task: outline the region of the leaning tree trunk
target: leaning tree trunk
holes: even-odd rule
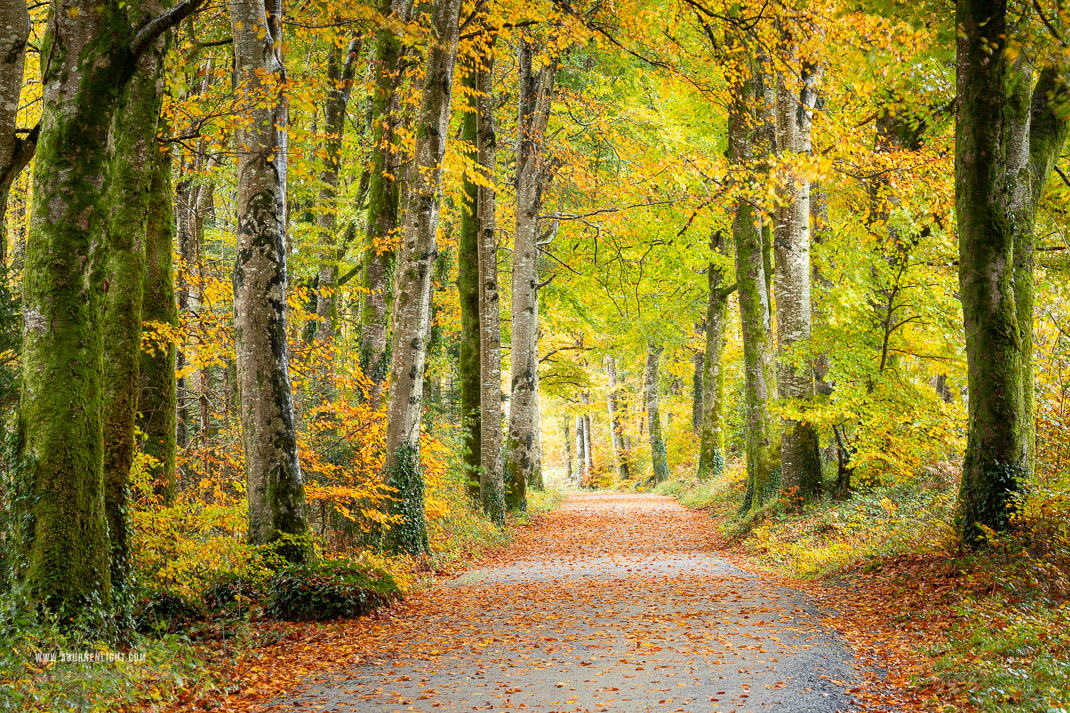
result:
[[[415,555],[428,550],[423,479],[420,462],[420,434],[424,373],[431,301],[430,282],[434,259],[437,255],[436,238],[442,187],[442,162],[445,152],[459,30],[460,0],[436,0],[432,20],[432,36],[428,51],[426,77],[416,130],[415,165],[410,178],[409,199],[400,263],[397,268],[389,399],[387,408],[386,461],[384,467],[387,485],[394,489],[395,494],[388,507],[389,513],[401,519],[387,531],[387,547]]]
[[[286,220],[287,108],[284,90],[286,77],[282,59],[282,0],[265,7],[263,0],[236,0],[230,7],[236,69],[249,112],[234,134],[238,157],[236,196],[237,220],[237,252],[233,278],[235,317],[235,336],[249,510],[249,541],[255,545],[275,544],[290,561],[302,561],[307,554],[305,544],[295,540],[306,534],[305,496],[298,453],[289,370],[287,342],[287,270]]]
[[[0,95],[0,238],[0,271],[7,266],[6,243],[6,209],[11,186],[33,156],[38,130],[34,128],[27,137],[20,137],[16,134],[18,111],[23,83],[24,64],[29,33],[29,17],[26,3],[22,0],[3,0],[0,4]]]
[[[659,410],[658,388],[659,374],[658,364],[663,347],[650,341],[648,347],[644,377],[644,387],[653,472],[653,482],[658,483],[668,480],[669,474],[667,459],[667,447],[662,432]]]
[[[960,288],[966,333],[969,427],[957,515],[962,543],[972,546],[984,540],[989,531],[1005,531],[1016,508],[1020,484],[1032,471],[1032,354],[1033,226],[1037,201],[1068,133],[1065,112],[1059,111],[1067,93],[1055,70],[1043,70],[1030,101],[1031,72],[1021,57],[1012,61],[1005,51],[1009,27],[1007,4],[996,0],[958,0],[957,9],[958,114],[956,122],[956,202],[960,255]]]
[[[778,393],[781,398],[794,400],[799,407],[813,401],[815,393],[813,371],[809,357],[811,329],[810,250],[810,182],[806,171],[792,170],[790,162],[811,152],[811,119],[816,97],[815,85],[819,77],[815,68],[805,65],[801,74],[802,83],[797,93],[788,88],[783,72],[778,73],[776,108],[779,155],[788,161],[788,168],[781,177],[781,195],[774,216],[774,250],[777,269],[774,276],[778,342]],[[807,499],[822,490],[822,474],[817,433],[813,425],[807,421],[785,418],[782,423],[781,442],[781,487],[789,499]]]
[[[736,246],[736,268],[742,339],[744,351],[745,391],[745,444],[748,484],[743,511],[756,511],[778,491],[779,428],[772,406],[777,397],[774,347],[772,343],[768,265],[761,217],[748,196],[741,195],[736,198],[734,209],[733,234]],[[729,112],[729,161],[743,171],[767,171],[765,161],[770,149],[766,129],[766,98],[761,75],[756,60],[741,59],[736,68],[739,73],[731,85],[732,99]],[[745,53],[748,48],[737,46],[738,51]]]
[[[619,382],[617,380],[616,363],[612,355],[606,355],[606,370],[608,382],[607,399],[607,406],[611,437],[611,443],[619,480],[625,481],[631,478],[628,453],[624,446],[623,430],[619,412],[618,397]]]
[[[721,476],[724,468],[724,408],[725,404],[723,355],[726,341],[729,297],[735,286],[725,286],[723,263],[715,259],[708,266],[709,295],[705,320],[705,332],[706,344],[704,354],[702,376],[702,412],[699,459],[697,476],[700,481]],[[723,256],[726,251],[725,239],[719,230],[710,241],[716,255]]]
[[[337,196],[342,139],[344,132],[347,107],[360,48],[360,39],[352,39],[344,53],[344,58],[339,57],[336,48],[330,47],[327,66],[328,95],[324,110],[325,118],[324,163],[320,175],[319,207],[316,219],[320,234],[322,256],[318,277],[316,309],[317,317],[315,338],[322,346],[333,347],[337,314],[338,262],[337,217],[338,213]],[[333,356],[321,365],[319,392],[321,398],[330,401],[335,397],[334,362]]]
[[[177,385],[175,375],[177,349],[174,342],[164,336],[149,345],[149,351],[142,351],[140,359],[140,386],[137,427],[141,434],[140,449],[156,461],[152,468],[155,492],[165,505],[173,502],[177,487],[176,470]],[[173,201],[171,186],[171,155],[169,151],[156,150],[152,156],[145,249],[146,253],[142,317],[151,330],[157,324],[167,329],[178,329],[179,321],[173,273],[173,252],[175,235]]]
[[[138,409],[140,354],[146,252],[147,216],[154,196],[150,190],[160,151],[156,138],[163,98],[166,43],[160,38],[151,50],[142,55],[114,118],[111,134],[112,151],[105,234],[105,256],[101,278],[106,286],[103,307],[103,359],[102,404],[104,448],[103,469],[105,508],[109,529],[112,592],[118,597],[125,591],[130,572],[129,478],[135,451],[135,421]]]
[[[387,333],[390,317],[390,292],[401,206],[400,202],[399,179],[401,171],[401,152],[397,131],[401,120],[400,107],[404,52],[400,39],[389,25],[384,24],[379,32],[373,61],[374,87],[372,91],[370,165],[365,247],[363,259],[363,284],[365,294],[361,308],[361,367],[372,383],[370,398],[376,404],[391,360]],[[381,10],[384,17],[392,21],[405,21],[407,16],[405,0],[384,0]]]
[[[497,33],[487,35],[488,48],[482,53],[476,76],[477,106],[476,138],[478,163],[487,184],[479,186],[477,193],[478,241],[480,388],[480,499],[485,513],[497,524],[504,525],[505,504],[502,423],[500,308],[498,288],[496,212],[496,140],[493,87],[494,57],[492,47]]]
[[[511,343],[511,394],[507,444],[506,503],[512,509],[526,510],[526,485],[535,479],[533,472],[537,465],[536,422],[537,406],[537,292],[538,288],[537,255],[538,218],[542,201],[542,190],[547,174],[544,147],[556,72],[556,62],[550,59],[536,75],[532,69],[533,51],[529,43],[522,39],[519,52],[520,89],[519,94],[517,167],[516,180],[517,204],[513,256]]]
[[[479,244],[480,240],[479,185],[469,173],[478,165],[478,144],[477,127],[479,118],[477,64],[481,64],[480,57],[470,57],[463,84],[470,104],[461,117],[461,137],[466,158],[474,166],[465,171],[462,181],[462,205],[460,210],[457,261],[457,284],[461,323],[460,328],[458,366],[460,420],[462,441],[462,460],[469,497],[474,502],[480,500],[481,482],[479,469],[482,457],[480,440],[481,434],[481,366],[480,279]]]

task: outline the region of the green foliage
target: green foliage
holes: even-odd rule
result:
[[[279,571],[271,581],[265,613],[272,618],[289,621],[321,621],[361,616],[398,598],[401,592],[395,580],[386,570],[345,561],[325,560],[286,567]]]
[[[144,634],[151,633],[174,633],[188,628],[192,623],[202,620],[206,612],[199,602],[177,591],[162,589],[150,589],[143,592],[136,600],[133,617],[137,631]]]
[[[202,596],[203,605],[208,611],[234,614],[246,607],[263,599],[266,593],[266,588],[261,580],[234,572],[223,571],[216,574],[209,582]]]

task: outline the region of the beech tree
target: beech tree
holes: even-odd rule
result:
[[[1006,530],[1023,480],[1031,474],[1034,445],[1033,304],[1034,226],[1036,206],[1067,136],[1067,89],[1060,71],[1051,66],[1041,69],[1034,88],[1032,61],[1013,51],[1008,3],[1004,0],[958,0],[956,7],[958,87],[955,153],[955,200],[959,237],[959,272],[964,319],[969,393],[969,429],[957,515],[963,542],[970,545],[983,540],[988,532]]]
[[[388,547],[413,554],[428,551],[423,481],[420,460],[420,444],[424,373],[430,313],[430,279],[435,256],[442,178],[442,161],[445,149],[459,33],[460,0],[436,0],[432,18],[432,36],[428,51],[425,81],[416,127],[415,168],[410,178],[409,197],[400,261],[397,269],[389,399],[387,408],[386,457],[384,468],[387,484],[396,491],[388,511],[402,519],[386,532]]]

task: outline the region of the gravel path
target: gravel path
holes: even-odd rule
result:
[[[476,710],[573,711],[789,711],[793,713],[852,711],[849,691],[859,680],[850,654],[821,623],[822,615],[800,591],[764,583],[759,576],[740,570],[712,551],[709,519],[659,495],[574,495],[536,527],[524,531],[511,549],[487,568],[473,571],[421,595],[407,613],[382,623],[375,654],[275,704],[274,710],[316,710],[382,713],[397,711],[459,712]]]

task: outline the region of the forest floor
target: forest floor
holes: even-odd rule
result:
[[[240,670],[241,690],[217,702],[221,709],[239,711],[457,711],[480,710],[609,711],[855,711],[932,711],[931,690],[910,683],[925,677],[927,662],[913,660],[914,644],[875,601],[848,588],[827,587],[756,571],[745,558],[727,553],[715,521],[664,496],[619,494],[572,495],[563,506],[519,531],[512,545],[458,578],[419,593],[373,617],[307,630],[275,645]]]

